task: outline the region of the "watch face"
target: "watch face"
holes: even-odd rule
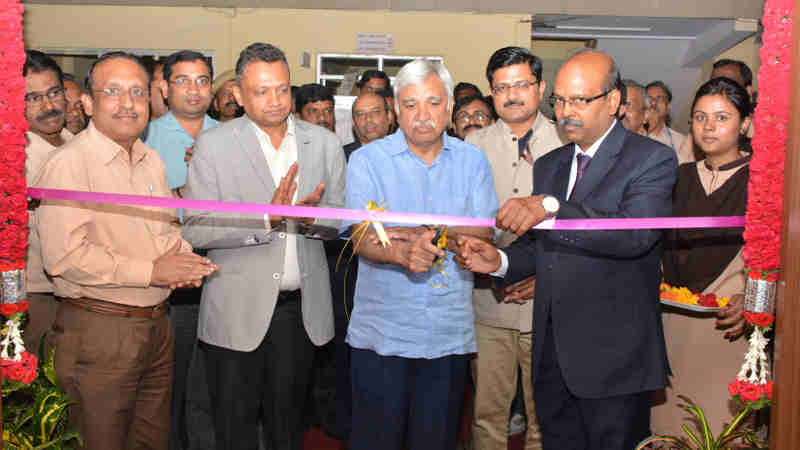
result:
[[[558,200],[553,197],[545,197],[543,200],[542,205],[546,212],[551,213],[557,212],[559,205]]]

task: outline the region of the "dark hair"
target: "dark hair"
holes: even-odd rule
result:
[[[494,106],[494,102],[493,97],[492,95],[487,95],[483,98],[488,105],[494,121],[498,121],[499,117]]]
[[[23,76],[27,76],[29,72],[35,73],[39,73],[48,71],[52,71],[56,72],[60,85],[63,86],[63,72],[53,58],[40,51],[34,50],[25,50],[26,57],[23,69]]]
[[[213,69],[210,64],[204,56],[204,55],[198,52],[190,50],[182,50],[169,55],[166,59],[163,65],[163,76],[165,80],[169,81],[170,77],[171,77],[174,65],[181,62],[193,62],[199,60],[205,63],[209,71],[209,76],[212,81],[213,79]]]
[[[86,89],[91,96],[93,93],[93,86],[94,82],[93,77],[94,70],[100,65],[105,62],[114,59],[126,59],[135,63],[145,72],[147,79],[147,86],[149,86],[151,79],[151,74],[138,56],[133,54],[121,51],[111,51],[113,52],[108,52],[102,55],[96,60],[92,64],[89,69],[85,83]]]
[[[455,97],[456,93],[462,90],[474,90],[477,94],[482,96],[483,95],[480,89],[475,85],[471,83],[464,82],[460,82],[455,86],[454,91],[454,95]]]
[[[456,120],[456,115],[459,110],[464,107],[475,101],[482,102],[488,109],[491,116],[493,116],[493,109],[490,103],[483,96],[469,95],[456,100],[454,107],[453,106],[452,119],[454,125]]]
[[[315,83],[310,83],[302,86],[297,90],[295,98],[295,104],[297,113],[299,114],[303,107],[308,104],[320,101],[329,101],[334,102],[333,94],[329,88]]]
[[[537,81],[541,81],[542,69],[542,62],[540,58],[531,53],[528,49],[521,47],[512,47],[500,48],[491,56],[486,69],[486,76],[490,86],[493,86],[493,76],[495,71],[501,68],[519,64],[528,64],[532,73],[536,78]]]
[[[385,72],[380,70],[371,69],[363,72],[356,86],[360,88],[367,83],[370,79],[381,79],[385,81],[387,88],[391,87],[391,82],[389,77]]]
[[[240,81],[248,65],[253,61],[259,61],[269,63],[281,61],[286,65],[287,71],[289,71],[289,66],[283,51],[271,44],[259,43],[253,43],[244,49],[240,54],[236,64],[236,75],[237,81]]]
[[[657,80],[650,83],[646,85],[646,90],[648,90],[652,87],[657,87],[661,89],[665,92],[667,96],[668,102],[671,102],[673,97],[671,91],[667,85],[662,81],[661,80]]]
[[[373,92],[375,93],[362,94],[357,97],[354,101],[353,106],[355,106],[355,102],[363,95],[374,95],[378,96],[382,98],[385,110],[388,114],[390,107],[388,97],[377,92]],[[386,89],[390,92],[392,92],[390,90]],[[354,108],[352,112],[354,113]]]
[[[713,70],[726,66],[731,65],[737,66],[740,72],[745,83],[745,87],[752,86],[753,76],[752,72],[748,65],[742,61],[738,60],[728,59],[720,59],[713,64]]]
[[[726,77],[718,77],[708,81],[700,86],[694,98],[690,112],[693,112],[696,105],[700,98],[711,95],[722,95],[738,110],[741,121],[752,114],[752,104],[747,90],[734,80]],[[740,135],[739,142],[741,149],[749,140],[745,135]]]

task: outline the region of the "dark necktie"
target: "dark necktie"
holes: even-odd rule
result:
[[[572,192],[570,194],[570,199],[579,183],[582,178],[587,167],[592,158],[585,154],[581,153],[577,153],[576,157],[578,162],[577,171],[575,182],[573,186]]]

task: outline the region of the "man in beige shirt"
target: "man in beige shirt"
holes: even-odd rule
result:
[[[646,91],[649,104],[649,110],[647,116],[648,133],[647,136],[673,149],[677,153],[679,165],[686,162],[691,162],[695,160],[686,136],[669,127],[671,108],[672,93],[669,88],[664,82],[659,80],[649,83],[646,87]]]
[[[28,49],[23,70],[26,88],[26,106],[25,113],[30,129],[26,134],[28,144],[26,148],[27,155],[25,173],[28,186],[32,185],[38,172],[49,155],[73,136],[65,127],[65,110],[67,106],[63,84],[63,75],[60,68],[54,60],[41,52]],[[26,268],[26,288],[30,305],[30,319],[23,332],[26,348],[31,352],[38,354],[42,335],[50,328],[55,318],[57,304],[53,296],[53,284],[42,267],[41,250],[36,212],[32,201],[29,213],[29,231]]]
[[[519,368],[522,368],[522,382],[526,413],[528,417],[525,444],[527,450],[541,448],[541,439],[535,413],[531,373],[533,302],[528,300],[533,297],[534,276],[500,292],[493,290],[489,278],[476,277],[473,297],[478,355],[472,363],[476,392],[473,431],[475,449],[506,449],[509,411],[517,388]],[[533,164],[538,157],[563,145],[554,123],[537,111],[546,86],[542,78],[542,61],[528,50],[520,47],[506,47],[495,52],[490,59],[487,68],[487,77],[493,93],[494,105],[500,119],[493,124],[469,134],[466,140],[482,149],[487,156],[492,167],[498,199],[501,204],[510,198],[531,196],[533,188]],[[516,237],[513,233],[503,232],[498,235],[498,247],[503,247],[511,243]]]
[[[166,449],[170,418],[170,403],[173,368],[173,341],[165,300],[173,288],[198,284],[217,268],[208,260],[191,253],[191,246],[181,238],[174,209],[57,201],[43,201],[38,213],[44,265],[55,283],[55,294],[61,301],[53,328],[52,342],[56,347],[55,365],[60,385],[77,404],[72,407],[69,419],[82,435],[86,449]],[[148,74],[139,59],[132,55],[116,51],[102,56],[89,70],[88,93],[81,98],[92,119],[89,128],[49,157],[38,178],[37,186],[45,188],[171,197],[164,166],[157,153],[138,140],[148,121]]]

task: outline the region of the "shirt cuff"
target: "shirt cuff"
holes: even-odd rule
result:
[[[500,255],[501,261],[500,267],[496,271],[489,274],[489,275],[500,278],[504,278],[507,272],[508,268],[508,258],[504,251],[500,249],[496,249]]]

